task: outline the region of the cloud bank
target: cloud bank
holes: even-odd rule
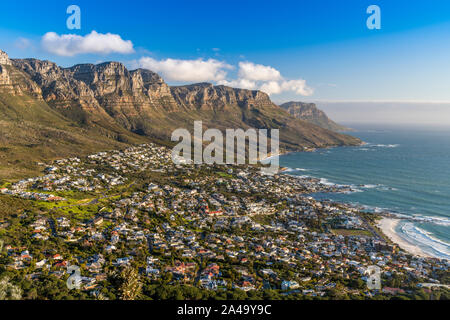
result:
[[[290,80],[285,79],[278,70],[272,67],[253,63],[251,62],[240,62],[239,64],[238,79],[232,80],[231,81],[225,80],[219,82],[220,84],[248,89],[258,89],[270,95],[283,93],[284,92],[293,92],[299,95],[305,96],[309,96],[313,94],[313,89],[307,86],[306,81],[302,79]]]
[[[170,81],[192,81],[196,82],[211,81],[217,82],[225,79],[227,75],[227,69],[231,69],[233,67],[223,62],[214,59],[202,60],[204,59],[190,60],[168,59],[162,60],[158,60],[148,57],[143,57],[138,62],[138,66],[144,68],[160,73],[164,78]]]
[[[133,67],[145,68],[160,73],[167,81],[188,82],[212,82],[216,84],[253,90],[260,90],[270,95],[291,92],[304,96],[309,96],[313,94],[313,89],[309,87],[304,79],[285,79],[278,70],[273,67],[246,61],[239,62],[235,79],[228,76],[229,71],[237,68],[225,62],[215,59],[173,59],[169,58],[160,60],[149,57],[143,57],[132,63]],[[41,39],[41,47],[48,52],[60,56],[71,57],[81,54],[100,54],[105,55],[113,53],[129,54],[135,52],[131,41],[122,39],[120,35],[108,33],[104,34],[94,31],[84,36],[73,34],[65,34],[59,35],[54,32],[48,32]]]
[[[271,81],[278,80],[282,79],[280,72],[273,67],[256,64],[249,62],[239,62],[239,72],[238,74],[240,78],[245,79],[252,81]]]
[[[293,92],[299,95],[305,96],[309,96],[313,94],[313,89],[308,86],[305,80],[301,79],[285,79],[278,70],[272,67],[250,62],[239,62],[238,67],[237,78],[233,79],[228,76],[228,71],[235,68],[225,62],[212,59],[205,60],[201,59],[193,60],[169,59],[159,60],[149,57],[144,57],[133,63],[134,66],[149,69],[159,73],[166,79],[170,81],[197,82],[213,82],[217,84],[253,90],[260,90],[270,95],[286,92]]]
[[[98,33],[93,31],[89,34],[83,36],[72,34],[67,34],[59,35],[54,32],[48,32],[42,37],[41,44],[45,51],[61,56],[71,57],[80,54],[104,54],[117,53],[126,54],[133,53],[134,51],[132,42],[128,40],[124,40],[118,35],[109,33],[105,34]]]

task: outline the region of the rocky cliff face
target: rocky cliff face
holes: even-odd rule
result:
[[[0,65],[11,65],[11,62],[8,56],[4,51],[0,50]]]
[[[172,94],[179,106],[186,110],[216,110],[225,111],[232,106],[237,106],[242,109],[246,109],[259,106],[272,105],[268,95],[260,91],[254,91],[242,89],[237,89],[224,86],[214,86],[208,83],[202,83],[193,85],[173,87],[171,89]]]
[[[168,86],[159,75],[151,71],[141,69],[128,71],[123,64],[116,62],[110,62],[97,65],[78,65],[68,69],[74,79],[78,80],[86,84],[92,91],[93,95],[104,108],[111,109],[113,114],[118,107],[127,104],[136,110],[127,110],[133,113],[138,113],[149,108],[162,108],[168,111],[173,110],[176,105],[172,97]]]
[[[5,65],[0,64],[0,86],[4,86],[12,84],[10,79],[7,71]]]
[[[110,137],[124,136],[128,133],[135,133],[142,136],[167,141],[175,128],[191,128],[195,120],[203,120],[205,127],[222,128],[280,128],[281,143],[282,147],[297,150],[307,147],[353,144],[360,143],[357,139],[335,133],[297,119],[271,101],[268,95],[260,91],[238,89],[205,83],[183,86],[169,87],[160,76],[151,71],[141,69],[130,71],[122,64],[117,62],[108,62],[97,65],[89,64],[76,65],[70,68],[62,68],[51,62],[32,59],[8,59],[12,64],[5,67],[26,76],[29,91],[39,96],[50,106],[69,119],[87,128],[95,126]],[[4,77],[5,84],[12,82]]]
[[[43,99],[53,107],[60,110],[65,115],[71,114],[77,121],[82,121],[87,119],[87,114],[96,118],[100,117],[105,114],[103,109],[99,106],[92,92],[86,84],[73,78],[72,74],[67,70],[61,68],[52,62],[33,59],[25,59],[21,60],[13,60],[13,65],[19,70],[25,73],[41,88]],[[76,111],[73,109],[79,109],[79,117],[76,117]]]
[[[160,111],[171,112],[176,110],[176,104],[170,92],[168,85],[157,74],[147,70],[140,69],[132,71],[128,71],[122,63],[112,62],[96,65],[81,65],[75,66],[69,69],[74,78],[86,84],[101,107],[114,119],[128,130],[144,134],[148,134],[152,131],[146,124],[146,120],[150,120],[154,115],[156,111]]]
[[[67,68],[61,68],[51,62],[32,59],[13,60],[14,66],[26,73],[42,88],[44,100],[66,116],[82,124],[88,124],[95,123],[107,127],[114,124],[134,132],[147,132],[144,119],[149,118],[153,109],[162,108],[170,111],[176,105],[171,95],[169,88],[157,74],[147,70],[137,70],[130,72],[120,63],[115,62],[105,63],[98,65],[85,64]]]
[[[24,93],[28,93],[33,96],[40,99],[42,94],[40,87],[34,82],[30,79],[28,75],[13,67],[12,62],[6,53],[0,50],[0,92],[10,93],[16,95],[23,95]]]
[[[293,116],[299,119],[304,120],[317,125],[323,128],[334,131],[349,131],[350,129],[340,125],[328,118],[328,116],[313,103],[295,102],[289,102],[281,105],[280,107],[286,110]]]

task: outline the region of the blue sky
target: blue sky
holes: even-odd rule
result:
[[[276,103],[291,100],[324,101],[450,101],[450,2],[446,0],[410,1],[397,0],[295,1],[131,1],[22,1],[3,2],[0,14],[0,48],[14,58],[34,57],[53,61],[63,66],[69,66],[79,63],[119,60],[130,67],[153,67],[171,84],[205,81],[268,90]],[[56,50],[62,35],[75,34],[84,37],[94,30],[100,34],[110,33],[121,37],[120,49],[107,50],[103,47],[95,52],[84,47],[79,53],[68,56]],[[75,4],[81,8],[81,30],[68,30],[66,26],[67,6]],[[367,7],[374,4],[381,8],[381,30],[370,30],[366,27]],[[49,32],[55,32],[57,37],[50,42],[43,42],[43,36]],[[124,49],[127,40],[132,43],[132,50]]]

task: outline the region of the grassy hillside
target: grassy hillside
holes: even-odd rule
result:
[[[118,141],[117,137],[109,138],[94,128],[85,129],[65,118],[60,114],[49,107],[44,101],[25,95],[14,95],[0,91],[0,178],[18,178],[37,173],[41,170],[36,163],[61,157],[78,156],[89,153],[114,148],[121,148],[127,145]],[[133,142],[144,142],[143,138],[136,136]]]

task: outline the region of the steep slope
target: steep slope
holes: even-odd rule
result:
[[[167,130],[162,121],[167,113],[177,111],[177,106],[170,92],[169,87],[157,73],[141,69],[128,71],[123,64],[116,62],[109,62],[97,65],[87,64],[82,64],[67,68],[61,68],[50,62],[31,59],[13,60],[13,64],[18,68],[29,74],[32,79],[42,87],[44,98],[48,104],[69,118],[86,127],[97,126],[105,132],[112,131],[112,136],[119,134],[125,136],[131,132],[143,136],[166,139],[168,135]],[[158,128],[158,124],[162,125],[162,128]]]
[[[314,103],[294,102],[288,102],[279,106],[289,112],[294,117],[314,124],[326,129],[334,131],[349,131],[352,130],[336,123],[330,119],[328,117],[322,110],[318,109]]]
[[[215,127],[220,129],[229,128],[267,128],[280,129],[280,143],[285,149],[296,150],[301,150],[306,147],[322,147],[334,145],[349,145],[361,143],[358,139],[327,130],[305,121],[294,118],[287,112],[273,103],[267,94],[260,91],[254,91],[242,89],[237,89],[224,86],[215,86],[205,83],[186,86],[171,87],[172,94],[182,110],[188,113],[191,119],[197,117],[197,120],[202,120],[207,127]]]
[[[115,139],[111,139],[95,130],[81,127],[50,107],[44,99],[45,94],[37,83],[32,80],[28,74],[16,68],[3,52],[1,56],[0,63],[0,177],[4,178],[19,177],[35,172],[38,168],[36,162],[64,156],[74,156],[105,149],[125,147],[125,145]],[[142,141],[140,137],[136,136],[136,142]]]
[[[148,127],[147,123],[153,116],[156,111],[161,111],[168,112],[176,109],[176,105],[172,98],[170,91],[167,85],[157,74],[147,70],[140,69],[129,72],[122,63],[112,62],[96,65],[81,65],[75,66],[69,69],[72,73],[74,78],[87,84],[92,91],[99,104],[103,107],[106,112],[112,117],[122,126],[131,131],[146,135],[151,134],[151,128]]]
[[[270,101],[269,97],[264,92],[239,89],[205,83],[170,88],[159,75],[151,71],[141,69],[130,71],[122,64],[117,62],[108,62],[97,65],[89,64],[76,65],[70,68],[61,68],[50,62],[28,59],[24,60],[12,60],[15,66],[28,74],[42,89],[45,101],[64,115],[86,127],[90,127],[94,124],[108,130],[113,130],[116,134],[121,129],[161,141],[168,141],[172,131],[180,127],[191,129],[195,120],[203,120],[206,128],[211,127],[222,129],[229,128],[281,128],[281,143],[283,148],[300,150],[304,147],[320,147],[334,145],[357,144],[358,140],[354,138],[337,134],[296,119]]]
[[[50,106],[66,117],[76,122],[85,128],[94,129],[99,133],[110,138],[125,142],[131,142],[137,139],[127,129],[117,123],[117,121],[110,115],[106,111],[99,103],[94,91],[83,81],[74,76],[74,72],[70,69],[64,69],[49,61],[42,61],[34,59],[24,59],[22,60],[12,60],[13,65],[17,68],[28,74],[33,81],[39,85],[42,90],[42,96],[49,106]]]

